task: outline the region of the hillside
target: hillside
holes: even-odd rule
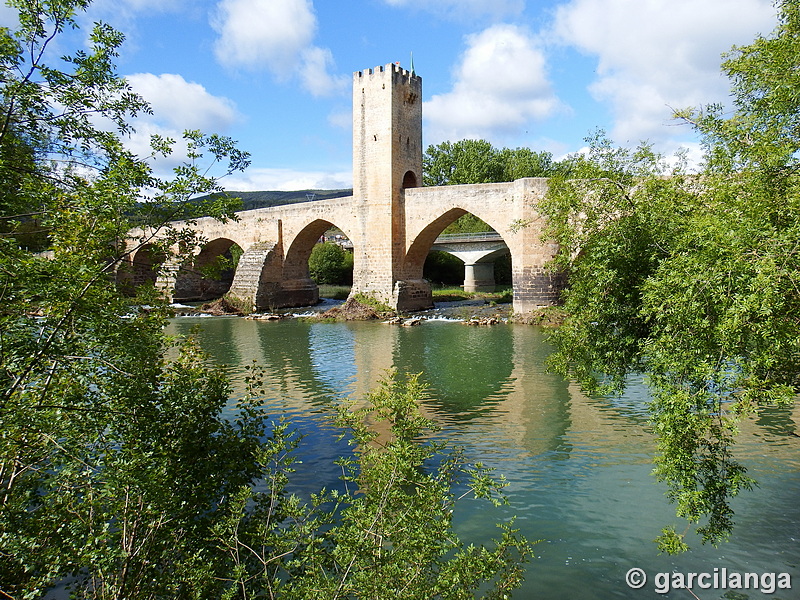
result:
[[[242,206],[241,210],[248,210],[310,201],[343,197],[352,195],[352,189],[344,189],[342,190],[310,190],[288,191],[241,191],[243,192],[231,191],[226,192],[231,196],[240,198],[242,202]]]

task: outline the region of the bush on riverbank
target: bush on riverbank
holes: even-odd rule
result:
[[[359,320],[359,321],[380,319],[395,314],[384,305],[375,304],[371,305],[363,302],[363,295],[358,295],[355,297],[348,298],[342,305],[334,307],[318,315],[319,319],[345,320],[348,321]],[[388,309],[379,311],[377,310],[382,308]]]
[[[353,254],[345,250],[337,244],[329,242],[314,244],[308,263],[310,277],[318,284],[346,285],[352,284],[353,276]]]

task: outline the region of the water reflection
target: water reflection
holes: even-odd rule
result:
[[[517,523],[531,540],[543,539],[529,568],[525,587],[514,597],[602,599],[613,598],[690,598],[686,591],[660,595],[650,586],[634,592],[623,583],[626,571],[635,565],[650,573],[711,571],[715,568],[792,572],[795,590],[771,598],[796,598],[800,580],[800,439],[791,434],[800,422],[798,410],[771,409],[756,421],[745,424],[737,450],[761,485],[735,502],[737,529],[733,540],[716,550],[690,540],[696,550],[679,557],[659,556],[652,541],[664,525],[678,522],[664,496],[665,488],[651,477],[653,440],[647,424],[647,391],[635,380],[623,398],[589,398],[576,387],[545,371],[544,362],[549,349],[539,329],[524,326],[468,327],[458,324],[429,322],[412,329],[373,323],[308,323],[295,320],[269,323],[227,318],[201,319],[175,319],[170,332],[184,334],[198,324],[200,344],[220,363],[230,365],[235,384],[241,388],[242,366],[254,362],[265,369],[265,404],[277,417],[286,416],[305,437],[300,449],[305,479],[298,484],[301,491],[336,484],[338,475],[332,460],[350,449],[342,442],[336,442],[329,420],[330,404],[346,397],[363,398],[388,368],[421,374],[431,393],[422,410],[443,426],[441,435],[464,446],[469,457],[494,467],[509,480],[510,506],[495,510],[482,503],[464,503],[454,517],[464,539],[481,541],[497,535],[492,522],[516,515]],[[703,600],[722,598],[725,591],[703,590]],[[750,590],[747,597],[762,597]]]

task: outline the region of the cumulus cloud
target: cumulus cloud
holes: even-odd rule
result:
[[[220,35],[215,47],[216,56],[223,64],[233,67],[244,67],[256,69],[265,67],[281,77],[288,77],[300,59],[302,51],[310,45],[316,33],[317,21],[310,0],[223,0],[218,4],[216,17],[212,20],[212,26]]]
[[[664,0],[572,0],[556,9],[553,32],[559,40],[597,58],[596,77],[588,89],[595,99],[610,106],[615,118],[612,137],[621,143],[663,138],[675,134],[663,126],[670,120],[671,109],[725,100],[729,82],[719,72],[720,55],[733,45],[749,43],[757,33],[768,33],[774,25],[775,13],[771,0]]]
[[[302,52],[299,76],[306,90],[315,96],[325,96],[344,91],[349,87],[350,77],[332,74],[335,64],[331,50],[310,46]]]
[[[425,104],[423,113],[428,123],[428,132],[432,144],[446,139],[481,138],[493,140],[518,131],[531,121],[543,119],[555,113],[561,107],[552,90],[547,74],[545,57],[535,38],[519,27],[499,24],[466,38],[467,48],[454,72],[454,85],[450,92],[434,96]]]
[[[132,121],[136,130],[128,142],[130,149],[141,155],[149,155],[149,140],[152,133],[175,139],[180,139],[185,129],[198,129],[206,133],[225,133],[240,117],[233,102],[226,98],[212,95],[202,85],[187,81],[178,74],[163,74],[139,73],[126,76],[131,88],[149,102],[153,111],[152,115],[142,114]]]
[[[488,18],[492,20],[498,20],[508,17],[519,15],[524,10],[525,4],[524,0],[384,0],[388,5],[398,7],[425,10],[440,16],[452,19],[463,20],[478,18]]]
[[[180,74],[166,74],[138,73],[126,77],[133,90],[147,100],[153,108],[153,115],[142,118],[160,122],[172,128],[179,129],[187,128],[218,131],[225,130],[239,118],[233,102],[226,98],[212,95],[200,84],[186,81]]]
[[[335,64],[330,50],[316,47],[313,42],[318,25],[311,0],[221,0],[211,21],[211,25],[219,35],[215,45],[215,54],[221,64],[234,69],[242,68],[252,71],[267,70],[283,82],[297,76],[308,91],[318,96],[339,92],[346,83],[345,78],[331,74]]]
[[[306,171],[278,168],[249,168],[246,173],[234,175],[225,179],[224,184],[227,190],[244,191],[255,191],[266,190],[289,191],[307,189],[347,189],[352,188],[352,172],[348,170],[340,172],[314,171]]]

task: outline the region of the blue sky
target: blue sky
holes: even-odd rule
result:
[[[693,154],[698,149],[691,130],[670,121],[671,108],[726,101],[728,84],[719,71],[720,55],[735,44],[748,44],[757,34],[770,34],[775,24],[775,9],[769,0],[96,0],[85,19],[107,21],[128,36],[118,61],[119,72],[152,104],[155,115],[137,120],[137,135],[129,140],[131,147],[143,150],[151,132],[176,136],[184,127],[229,135],[253,155],[249,171],[229,178],[224,184],[231,190],[259,190],[351,187],[351,73],[398,61],[408,69],[412,52],[415,70],[423,79],[423,145],[481,137],[497,145],[550,151],[557,159],[583,148],[585,135],[601,127],[620,145],[634,145],[645,138],[667,154],[684,145]],[[0,10],[0,23],[13,24],[13,12]]]

